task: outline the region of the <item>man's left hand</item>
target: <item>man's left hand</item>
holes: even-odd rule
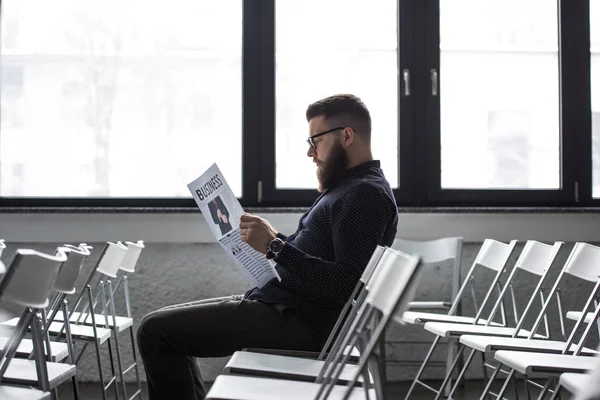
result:
[[[240,234],[242,240],[261,253],[266,254],[268,243],[276,237],[277,233],[266,219],[250,214],[246,214],[240,217]]]

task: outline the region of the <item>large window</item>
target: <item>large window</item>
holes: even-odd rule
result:
[[[0,196],[86,197],[190,197],[186,185],[214,161],[218,162],[237,195],[242,195],[241,139],[242,113],[242,0],[219,2],[174,0],[168,2],[141,0],[3,0],[2,5],[2,85],[1,94],[2,114],[0,130]]]
[[[335,93],[352,93],[360,96],[370,110],[373,121],[372,142],[374,157],[380,159],[387,178],[394,187],[398,187],[398,157],[397,22],[397,0],[381,0],[370,2],[359,0],[309,0],[305,1],[289,0],[276,0],[276,188],[317,188],[314,165],[306,154],[308,150],[305,139],[309,135],[304,113],[309,103]]]
[[[600,205],[600,0],[577,1],[513,0],[227,0],[219,1],[197,0],[5,0],[1,2],[0,93],[0,208],[12,206],[196,207],[185,185],[216,161],[245,207],[307,207],[317,198],[315,167],[307,156],[305,110],[311,102],[336,93],[352,93],[362,98],[371,111],[373,123],[372,148],[393,188],[399,207],[570,207]]]
[[[440,0],[440,46],[441,158],[441,180],[443,188],[550,188],[555,189],[560,187],[559,83],[557,3],[544,0],[520,1]]]

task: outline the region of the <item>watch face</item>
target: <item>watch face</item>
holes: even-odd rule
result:
[[[277,238],[274,238],[269,244],[269,250],[273,252],[277,253],[281,250],[283,246],[283,242],[281,239]]]

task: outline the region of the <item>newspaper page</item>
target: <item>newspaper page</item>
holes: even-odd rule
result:
[[[238,200],[230,188],[216,163],[209,167],[200,177],[187,185],[206,220],[207,223],[217,240],[234,262],[242,271],[257,287],[261,287],[273,278],[281,279],[275,268],[275,263],[266,259],[264,255],[254,249],[240,238],[240,217],[245,213]]]

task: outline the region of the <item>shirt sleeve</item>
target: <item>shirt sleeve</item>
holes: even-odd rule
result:
[[[335,261],[329,261],[309,255],[288,242],[279,254],[276,261],[291,274],[310,284],[315,285],[314,289],[320,293],[327,293],[328,297],[343,303],[354,287],[378,244],[382,244],[383,239],[389,223],[396,211],[393,203],[382,190],[370,184],[360,184],[352,188],[341,198],[333,204],[330,210],[330,219],[335,255]]]

